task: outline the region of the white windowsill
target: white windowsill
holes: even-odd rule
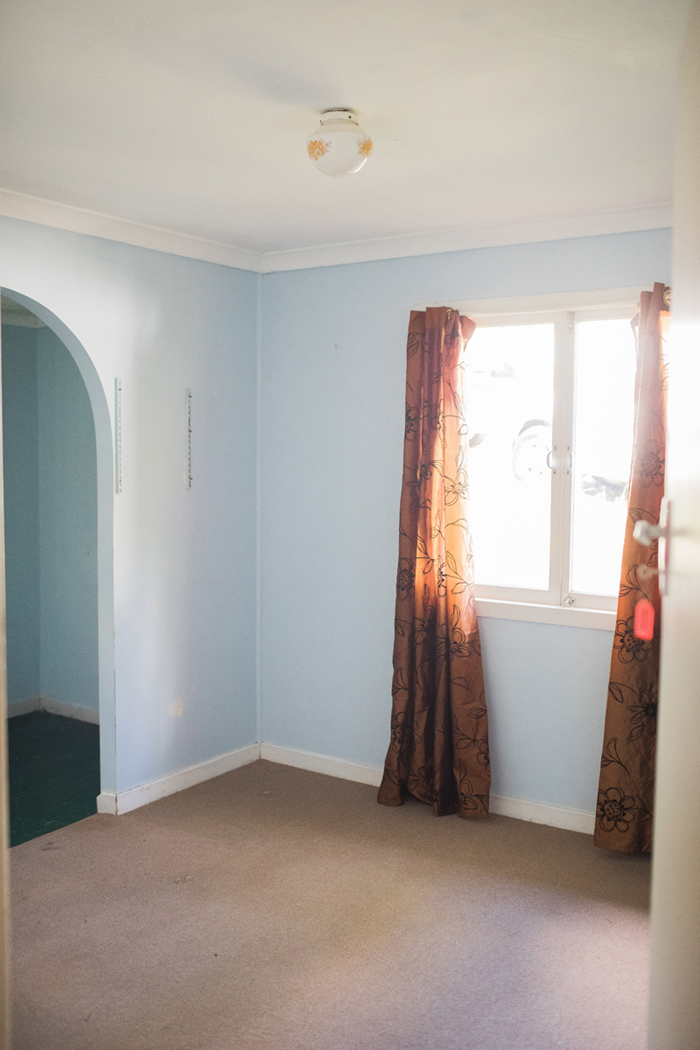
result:
[[[612,611],[548,605],[487,598],[475,598],[477,616],[482,617],[525,621],[614,631],[616,623],[616,612]]]

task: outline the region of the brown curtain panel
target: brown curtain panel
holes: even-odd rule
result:
[[[633,538],[634,525],[641,519],[658,525],[664,489],[666,423],[666,375],[662,348],[669,315],[663,300],[665,285],[656,283],[653,292],[642,292],[639,315],[632,323],[637,329],[637,357],[635,430],[626,528],[616,626],[611,662],[594,841],[597,846],[624,852],[650,852],[652,844],[653,803],[660,645],[661,605],[658,582],[658,543],[646,548]],[[634,636],[634,612],[637,601],[645,596],[655,608],[654,640],[644,641]]]
[[[487,720],[478,625],[474,607],[472,550],[467,518],[467,473],[468,429],[464,414],[461,353],[476,327],[474,322],[442,306],[411,314],[407,350],[406,418],[396,603],[391,739],[378,798],[384,805],[399,806],[408,794],[430,805],[437,816],[457,812],[463,817],[482,818],[488,815],[490,776]]]

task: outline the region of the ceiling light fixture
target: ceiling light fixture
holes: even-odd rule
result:
[[[357,172],[366,162],[373,148],[372,140],[359,125],[352,110],[335,108],[324,111],[321,116],[319,128],[310,135],[307,141],[308,155],[317,168],[325,174],[332,176],[340,176]]]

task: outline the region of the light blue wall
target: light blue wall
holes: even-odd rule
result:
[[[590,811],[595,808],[613,632],[481,617],[480,624],[489,714],[489,728],[494,792],[505,796]]]
[[[95,429],[88,393],[73,357],[53,332],[47,328],[37,329],[38,429],[40,585],[40,695],[98,710],[99,704],[97,645],[97,487]]]
[[[669,279],[671,234],[665,230],[469,251],[267,275],[264,279],[262,476],[263,650],[263,740],[375,766],[382,765],[388,740],[399,497],[402,455],[406,335],[409,311],[423,303],[641,285]],[[592,810],[595,800],[611,639],[609,632],[483,619],[485,669],[492,724],[494,792],[555,805]]]
[[[88,394],[73,357],[49,328],[2,326],[4,466],[5,481],[8,650],[8,703],[46,696],[98,710],[96,534],[96,455],[94,425]]]
[[[256,303],[259,278],[250,273],[2,217],[0,221],[0,284],[41,305],[67,327],[63,340],[77,356],[95,408],[112,411],[115,376],[123,385],[123,492],[113,497],[114,665],[101,667],[101,695],[107,695],[111,678],[115,692],[114,710],[101,713],[101,764],[104,790],[124,790],[256,741]],[[105,434],[100,416],[97,439],[102,481],[98,496],[99,536],[112,542],[112,459],[103,455],[110,433]],[[193,391],[193,489],[184,489],[186,387]],[[101,603],[99,613],[109,642],[108,610]],[[182,717],[172,717],[171,704],[182,700]],[[109,589],[100,569],[100,593]]]
[[[0,284],[42,304],[66,325],[64,340],[79,361],[94,410],[112,408],[115,375],[123,385],[123,492],[113,498],[114,608],[116,704],[111,726],[102,721],[104,787],[124,790],[256,740],[256,299],[262,282],[262,388],[263,740],[380,767],[388,736],[407,325],[409,309],[426,302],[649,284],[670,278],[670,232],[653,231],[273,274],[265,277],[4,218],[0,223]],[[495,792],[590,810],[595,796],[610,635],[603,632],[485,619],[482,624],[494,754]],[[184,488],[185,388],[193,390],[193,489]],[[111,477],[101,458],[100,535],[112,528]],[[98,424],[98,459],[112,440]],[[183,717],[171,717],[170,704],[182,699]]]
[[[2,383],[5,511],[8,703],[34,699],[40,694],[39,499],[37,328],[2,325]]]

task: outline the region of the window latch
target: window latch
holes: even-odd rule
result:
[[[555,445],[547,454],[546,460],[546,464],[553,474],[557,473],[557,468],[553,464],[552,458],[554,453],[557,451],[556,446]]]

